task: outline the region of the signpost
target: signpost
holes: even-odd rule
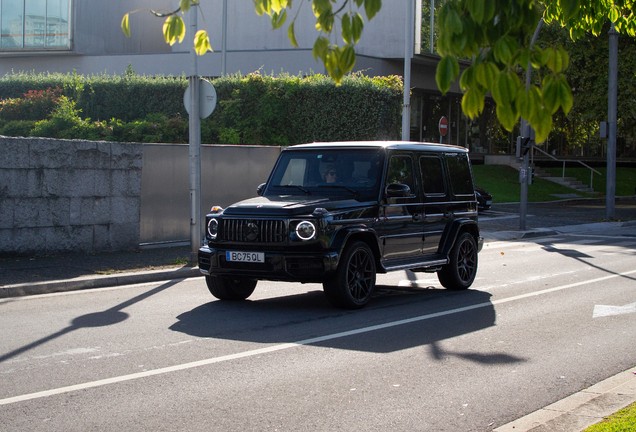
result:
[[[215,108],[217,103],[217,95],[214,86],[207,80],[203,79],[199,79],[199,118],[204,119],[211,115]],[[185,107],[187,113],[190,114],[191,96],[190,97],[191,90],[189,85],[185,92],[183,99]]]
[[[439,129],[440,137],[440,145],[443,141],[443,137],[447,134],[448,128],[448,121],[446,117],[442,116],[439,122],[438,129]]]

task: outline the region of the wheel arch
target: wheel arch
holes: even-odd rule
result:
[[[381,264],[381,253],[378,238],[376,233],[374,230],[364,227],[353,227],[339,230],[331,242],[332,248],[338,250],[338,262],[346,246],[355,241],[362,241],[370,248],[374,256],[376,267],[376,272],[381,273],[385,272],[384,268]]]
[[[467,232],[471,234],[475,241],[475,244],[479,244],[479,229],[476,221],[469,219],[459,219],[454,221],[448,231],[448,235],[446,237],[444,242],[441,246],[440,251],[442,255],[448,257],[457,239],[462,233]]]

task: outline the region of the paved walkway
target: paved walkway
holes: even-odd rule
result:
[[[56,292],[107,287],[201,276],[198,268],[189,266],[187,260],[190,254],[189,247],[172,247],[110,253],[23,257],[12,257],[0,259],[0,299],[5,298]],[[600,232],[619,227],[634,227],[633,232],[636,237],[636,200],[632,197],[616,199],[614,221],[605,221],[605,199],[577,200],[528,204],[525,230],[519,230],[519,204],[494,204],[491,210],[480,215],[480,228],[486,241],[506,240],[555,235],[563,233],[596,231]],[[497,428],[497,432],[578,432],[620,409],[636,401],[636,368],[633,368],[511,423]]]

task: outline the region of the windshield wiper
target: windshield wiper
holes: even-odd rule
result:
[[[304,188],[298,185],[289,184],[287,185],[276,185],[273,187],[292,188],[296,188],[300,190],[306,194],[307,195],[311,195],[311,192]]]
[[[359,197],[360,193],[357,191],[347,186],[341,185],[335,185],[331,184],[329,185],[321,184],[320,187],[331,188],[340,188],[345,189],[352,193],[356,198]]]

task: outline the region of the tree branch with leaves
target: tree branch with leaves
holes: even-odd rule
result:
[[[462,109],[471,119],[477,117],[483,109],[486,95],[491,94],[497,106],[496,111],[498,119],[507,130],[511,131],[521,117],[527,120],[534,129],[537,143],[544,141],[552,128],[552,116],[561,108],[566,115],[573,105],[572,91],[564,75],[569,63],[569,56],[560,44],[548,47],[530,46],[531,39],[541,17],[548,23],[554,22],[569,29],[571,38],[575,40],[589,32],[598,35],[607,19],[616,23],[617,30],[632,36],[636,35],[635,2],[631,0],[592,0],[585,3],[579,0],[460,0],[446,2],[439,12],[440,36],[438,42],[438,52],[441,57],[436,73],[436,81],[442,93],[446,93],[455,79],[459,76],[459,59],[466,58],[472,60],[472,64],[462,72],[459,82],[463,94]],[[530,73],[528,63],[532,69],[546,71],[539,84],[533,84],[527,89],[520,79],[520,73]]]
[[[163,33],[164,39],[171,47],[177,40],[180,44],[185,37],[186,27],[183,19],[179,14],[184,14],[189,11],[192,6],[200,8],[199,2],[190,0],[180,0],[178,9],[172,11],[168,11],[145,9],[139,9],[125,14],[121,23],[121,27],[124,34],[130,38],[130,31],[129,16],[140,11],[147,11],[160,18],[165,18],[163,26]],[[194,37],[194,47],[197,54],[201,56],[207,52],[212,51],[208,34],[207,29],[197,31]]]

